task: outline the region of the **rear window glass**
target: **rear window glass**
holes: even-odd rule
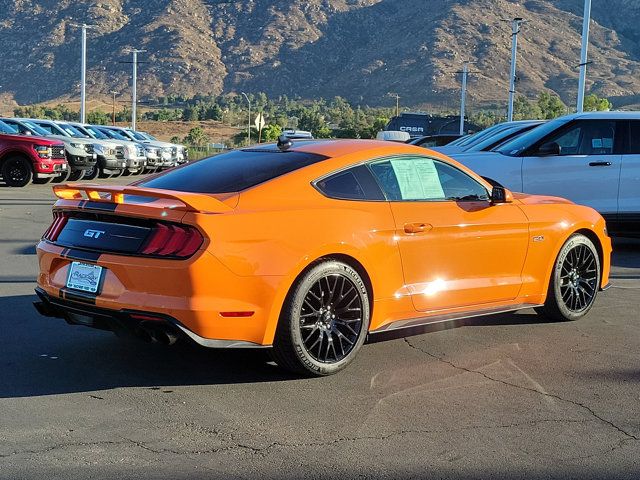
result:
[[[139,186],[197,193],[224,193],[241,191],[293,171],[321,161],[328,157],[320,155],[296,151],[282,152],[278,150],[256,148],[251,150],[236,150],[211,157],[184,165],[155,178],[139,183]]]

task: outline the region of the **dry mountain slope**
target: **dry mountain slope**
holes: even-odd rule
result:
[[[504,19],[520,15],[528,20],[522,32],[519,64],[519,91],[532,95],[546,88],[554,89],[570,102],[575,96],[583,0],[261,0],[227,1],[204,0],[0,0],[0,33],[1,91],[9,91],[22,103],[47,100],[78,92],[79,34],[70,24],[85,21],[99,26],[89,37],[89,94],[127,89],[130,67],[125,49],[130,46],[148,49],[139,68],[141,95],[214,93],[245,90],[310,97],[339,95],[373,104],[390,101],[384,97],[389,90],[400,93],[408,103],[456,103],[459,80],[455,74],[464,58],[477,62],[469,94],[476,103],[504,102],[508,80],[510,29]],[[591,44],[590,88],[618,100],[618,104],[633,103],[640,92],[640,37],[636,27],[640,18],[640,3],[635,0],[611,0],[605,4],[594,2]]]

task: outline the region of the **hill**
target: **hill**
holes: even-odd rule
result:
[[[392,104],[387,92],[398,92],[406,105],[457,105],[461,61],[476,61],[469,89],[470,101],[477,105],[505,104],[510,56],[510,25],[503,20],[518,16],[527,19],[520,38],[518,91],[532,96],[546,89],[554,90],[569,104],[576,96],[583,0],[247,0],[243,1],[193,0],[2,0],[0,26],[1,90],[21,104],[78,96],[80,34],[73,24],[87,22],[98,27],[89,33],[89,96],[107,96],[109,91],[128,92],[130,79],[128,47],[146,48],[139,70],[140,97],[154,97],[174,93],[187,95],[247,90],[307,98],[340,96],[374,105]],[[640,102],[640,2],[633,0],[594,2],[588,87],[593,92],[610,97],[617,107]]]

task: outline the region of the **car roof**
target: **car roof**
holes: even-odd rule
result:
[[[562,118],[573,119],[598,119],[621,120],[636,119],[640,120],[640,111],[601,111],[599,112],[588,112],[576,113],[568,115]]]
[[[402,143],[377,140],[364,140],[341,139],[337,140],[293,140],[293,144],[288,150],[322,155],[331,158],[343,156],[368,150],[385,149],[392,147],[400,153],[416,153],[424,155],[424,148]],[[257,145],[241,149],[244,150],[252,150],[279,151],[275,143]]]

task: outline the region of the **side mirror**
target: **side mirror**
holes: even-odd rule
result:
[[[540,146],[537,152],[538,156],[558,156],[561,152],[561,148],[558,143],[554,142],[550,142],[544,144]]]
[[[498,204],[513,203],[513,194],[507,189],[501,186],[494,186],[491,193],[491,204]]]

